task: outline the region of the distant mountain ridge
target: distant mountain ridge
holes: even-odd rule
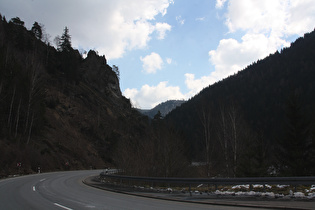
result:
[[[160,112],[163,118],[164,117],[169,113],[176,108],[180,106],[187,101],[184,100],[169,100],[165,102],[163,102],[159,104],[153,108],[148,110],[142,109],[138,109],[139,112],[143,114],[149,116],[147,117],[153,118],[160,110]]]

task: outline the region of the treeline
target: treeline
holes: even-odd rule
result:
[[[175,129],[171,126],[166,125],[158,113],[151,122],[151,123],[144,126],[141,131],[141,135],[136,138],[131,139],[131,138],[118,141],[116,152],[113,158],[118,168],[124,169],[125,174],[129,175],[138,176],[163,177],[188,177],[194,175],[194,171],[191,171],[188,156],[188,148],[183,141],[182,135]],[[149,118],[143,117],[147,120]]]
[[[59,72],[65,74],[67,79],[77,81],[78,65],[82,59],[79,53],[75,53],[71,45],[70,36],[66,27],[59,44],[57,53],[54,48],[50,46],[49,42],[44,43],[43,26],[35,22],[29,32],[24,26],[24,22],[17,17],[12,19],[8,22],[0,15],[1,20],[0,23],[0,72],[1,120],[0,124],[2,129],[0,135],[7,138],[12,138],[18,141],[29,143],[31,138],[32,133],[40,131],[44,122],[45,102],[45,89],[47,76],[47,68],[49,73],[55,74]]]
[[[0,110],[1,114],[0,127],[1,127],[0,134],[1,138],[9,138],[19,142],[29,144],[32,134],[40,131],[44,118],[44,98],[45,90],[43,85],[44,75],[43,76],[44,67],[41,61],[37,56],[36,50],[39,43],[34,34],[38,33],[34,30],[28,32],[24,31],[24,22],[18,18],[14,18],[8,22],[0,16],[0,77]]]
[[[24,141],[28,144],[32,133],[40,131],[44,123],[45,106],[55,107],[54,100],[45,101],[45,88],[49,87],[50,76],[58,76],[61,83],[78,83],[82,78],[82,71],[80,67],[83,61],[82,55],[76,50],[72,48],[71,41],[71,37],[69,33],[69,29],[65,27],[62,35],[55,38],[57,49],[51,46],[48,39],[49,35],[45,33],[44,25],[35,22],[30,30],[26,29],[23,22],[20,18],[16,17],[7,22],[5,18],[0,15],[0,85],[1,121],[0,123],[1,127],[0,134],[2,137]],[[113,70],[108,66],[107,71],[112,71],[119,76],[119,71],[117,67]],[[104,66],[107,65],[105,60]]]
[[[291,46],[254,63],[238,73],[212,85],[206,88],[189,101],[171,112],[165,119],[184,132],[192,148],[191,159],[207,163],[207,171],[212,176],[258,176],[281,175],[293,176],[314,175],[315,145],[314,139],[315,127],[315,96],[315,63],[314,59],[315,51],[315,30],[296,40]]]

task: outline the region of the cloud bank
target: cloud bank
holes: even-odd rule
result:
[[[149,74],[154,73],[156,73],[156,71],[162,69],[163,61],[159,54],[152,52],[151,54],[144,57],[140,57],[141,62],[142,60],[143,66],[142,64],[143,70],[144,72]]]
[[[124,95],[128,98],[130,98],[132,103],[134,107],[146,109],[148,109],[152,108],[157,105],[163,101],[166,101],[172,99],[184,99],[185,97],[181,92],[179,87],[175,86],[168,86],[167,81],[162,81],[164,82],[160,82],[157,86],[152,86],[146,85],[142,86],[140,90],[134,89],[129,89],[129,88],[124,91]]]
[[[87,49],[95,49],[101,54],[105,54],[108,59],[121,58],[127,50],[144,49],[152,37],[155,31],[158,35],[157,39],[164,39],[167,32],[171,30],[171,26],[166,23],[155,22],[155,17],[159,14],[163,16],[167,13],[168,6],[174,3],[173,0],[152,0],[148,1],[138,0],[127,1],[123,0],[99,1],[73,0],[36,1],[32,0],[1,0],[1,6],[4,11],[11,11],[11,18],[18,14],[21,19],[26,22],[26,26],[30,28],[35,21],[44,23],[46,30],[52,37],[52,41],[56,36],[61,34],[66,25],[69,29],[71,34],[76,34],[72,38],[73,47]],[[45,14],[40,12],[45,10]]]

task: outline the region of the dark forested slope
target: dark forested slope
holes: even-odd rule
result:
[[[313,130],[315,103],[315,30],[296,40],[289,48],[286,48],[252,64],[236,74],[212,85],[204,89],[189,101],[176,109],[166,116],[166,120],[174,124],[185,133],[193,149],[192,154],[194,158],[205,160],[203,153],[199,153],[205,150],[205,135],[208,135],[211,140],[211,147],[215,147],[214,151],[210,155],[214,165],[220,162],[218,157],[225,160],[225,164],[229,163],[229,167],[236,166],[240,167],[241,156],[245,154],[244,150],[252,150],[253,148],[243,146],[257,144],[258,138],[264,154],[269,165],[276,164],[277,156],[281,148],[280,139],[284,138],[285,134],[290,126],[290,114],[288,108],[293,97],[299,109],[295,121],[306,121],[305,129],[309,132]],[[249,143],[235,140],[237,132],[227,132],[228,128],[227,122],[234,120],[234,124],[239,126],[239,137],[250,130],[254,137],[249,138]],[[211,120],[206,124],[209,129],[205,129],[205,116],[208,115]],[[312,133],[307,137],[308,145],[311,146]],[[230,125],[230,130],[234,130],[238,127]],[[243,123],[235,121],[235,119],[240,119]],[[287,139],[281,143],[286,145]],[[218,154],[214,153],[219,150]]]
[[[117,72],[107,65],[105,57],[97,55],[95,51],[90,51],[84,60],[79,52],[71,47],[69,31],[65,32],[61,38],[61,43],[58,50],[43,42],[39,28],[35,23],[31,30],[26,29],[22,20],[14,18],[8,22],[0,16],[0,111],[1,115],[0,124],[0,175],[13,174],[11,173],[36,171],[39,166],[45,171],[52,170],[77,169],[95,167],[99,168],[112,163],[112,154],[118,141],[127,138],[131,140],[137,136],[142,128],[147,126],[147,120],[131,108],[130,102],[121,94]],[[17,163],[21,163],[21,168],[17,168]]]

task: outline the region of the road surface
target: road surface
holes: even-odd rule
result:
[[[0,209],[62,209],[70,210],[73,209],[107,209],[112,210],[119,209],[148,209],[152,210],[157,209],[179,209],[183,210],[188,209],[237,210],[244,209],[244,207],[236,207],[198,204],[178,202],[147,198],[111,192],[106,191],[87,186],[81,182],[82,180],[89,176],[98,174],[102,171],[94,170],[87,171],[79,171],[59,172],[38,174],[0,180]],[[249,210],[252,208],[246,208],[245,209]]]

